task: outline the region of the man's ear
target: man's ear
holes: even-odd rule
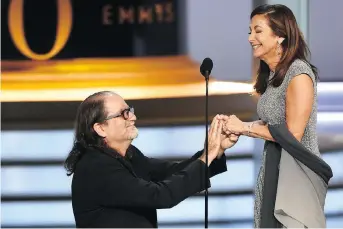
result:
[[[95,123],[93,126],[94,131],[100,136],[104,138],[107,136],[104,130],[102,125],[99,123]]]
[[[282,45],[280,44],[286,39],[282,37],[279,37],[278,40],[278,44]]]

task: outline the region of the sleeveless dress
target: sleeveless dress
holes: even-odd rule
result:
[[[285,114],[286,107],[285,105],[287,88],[292,78],[301,74],[307,74],[312,79],[314,87],[314,101],[311,114],[303,135],[301,142],[307,149],[319,157],[321,157],[320,155],[316,131],[317,115],[317,90],[315,76],[309,64],[302,60],[296,59],[289,68],[281,85],[275,88],[271,85],[268,86],[265,92],[261,96],[258,101],[257,108],[257,114],[261,120],[271,125],[283,123],[286,119]],[[254,218],[254,228],[260,228],[260,223],[261,205],[263,198],[269,198],[262,196],[263,190],[265,159],[266,153],[264,149],[262,157],[261,165],[258,176],[255,189]],[[270,79],[275,75],[271,71],[269,78]]]

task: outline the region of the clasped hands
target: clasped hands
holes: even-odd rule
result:
[[[216,158],[220,158],[223,154],[226,149],[230,148],[235,145],[239,138],[239,136],[245,132],[247,128],[245,123],[243,122],[234,115],[226,116],[228,115],[216,115],[212,121],[209,131],[208,136],[208,155],[210,162]]]

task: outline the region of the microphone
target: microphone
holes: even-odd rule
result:
[[[213,66],[213,61],[208,57],[204,59],[200,67],[200,71],[203,76],[204,76],[207,80],[212,70]]]
[[[208,84],[209,76],[212,70],[213,66],[213,62],[210,58],[206,57],[203,61],[200,67],[200,73],[205,77],[206,85],[206,95],[205,114],[206,119],[205,122],[205,127],[206,135],[205,139],[206,159],[206,165],[208,165]],[[205,228],[208,228],[208,190],[206,186],[205,193]],[[206,166],[205,171],[205,184],[209,178],[208,171],[208,166]]]

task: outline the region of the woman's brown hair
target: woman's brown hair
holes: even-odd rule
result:
[[[295,59],[299,59],[303,60],[309,64],[316,77],[316,81],[318,79],[317,68],[309,62],[308,57],[310,51],[299,28],[295,17],[292,11],[284,5],[279,4],[271,5],[266,4],[255,8],[251,14],[250,19],[251,19],[256,15],[265,15],[269,22],[269,25],[276,36],[285,38],[281,44],[281,46],[283,51],[280,58],[280,61],[276,67],[274,77],[269,81],[270,68],[264,61],[260,60],[260,64],[257,79],[254,88],[258,94],[263,94],[270,83],[275,87],[280,86],[290,66]]]

